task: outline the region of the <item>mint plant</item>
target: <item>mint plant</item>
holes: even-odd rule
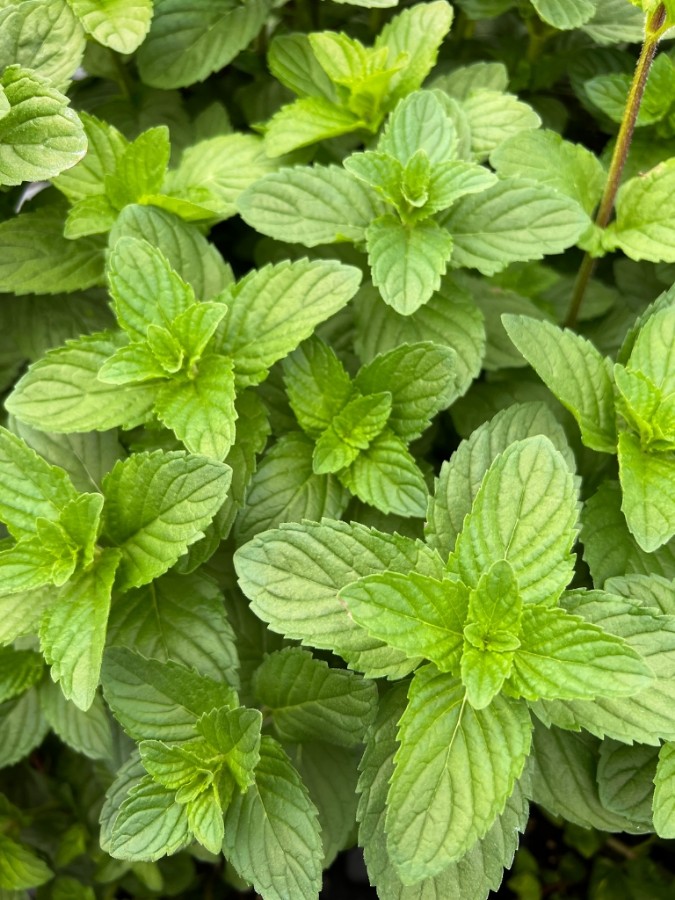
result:
[[[0,570],[0,898],[55,900],[258,895],[265,900],[311,900],[352,891],[345,858],[363,857],[373,894],[385,900],[555,895],[671,897],[675,878],[666,842],[675,837],[675,305],[672,2],[615,0],[465,0],[399,4],[394,0],[194,3],[190,0],[12,0],[0,3]]]

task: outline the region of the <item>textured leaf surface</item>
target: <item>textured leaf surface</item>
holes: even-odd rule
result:
[[[623,496],[622,507],[629,528],[640,547],[648,553],[658,549],[675,535],[675,463],[665,455],[645,452],[641,449],[639,441],[634,435],[624,432],[619,437],[619,473]]]
[[[616,205],[616,219],[610,232],[614,245],[636,261],[644,259],[654,262],[675,262],[674,242],[675,238],[675,220],[671,200],[675,182],[675,161],[667,160],[643,175],[630,179],[618,191]]]
[[[153,781],[149,776],[145,776],[130,792],[122,804],[113,823],[109,852],[114,858],[149,862],[175,852],[188,842],[189,832],[185,807],[175,801],[173,792]]]
[[[654,827],[659,837],[668,838],[675,836],[675,793],[673,789],[675,781],[675,744],[669,742],[662,746],[659,753],[658,764],[654,781],[655,788],[653,800],[654,820]]]
[[[103,4],[94,0],[71,0],[71,7],[88,33],[99,43],[119,53],[133,53],[143,41],[149,29],[153,13],[152,0],[107,0]]]

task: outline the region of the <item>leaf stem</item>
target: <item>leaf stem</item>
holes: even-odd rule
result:
[[[645,24],[645,37],[632,80],[610,164],[608,175],[602,197],[596,214],[595,225],[602,229],[606,228],[610,219],[634,132],[636,122],[643,97],[649,73],[663,29],[666,13],[664,4],[660,3],[652,15],[647,17]],[[571,328],[576,326],[579,311],[595,266],[596,260],[586,251],[579,269],[565,325]]]

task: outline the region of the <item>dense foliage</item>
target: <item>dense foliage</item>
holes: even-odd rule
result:
[[[412,3],[381,0],[0,0],[0,377],[5,398],[0,450],[0,900],[234,896],[251,888],[265,900],[318,899],[324,872],[344,849],[362,847],[370,883],[383,900],[483,900],[503,882],[519,897],[670,898],[675,882],[657,851],[675,832],[675,117],[675,0],[465,0]],[[567,848],[558,869],[536,852],[536,838],[513,859],[529,819],[545,835],[556,822]],[[588,872],[581,861],[608,847],[624,859],[619,868],[605,851]]]

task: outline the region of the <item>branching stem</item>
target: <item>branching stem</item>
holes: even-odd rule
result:
[[[663,29],[666,15],[665,5],[661,2],[654,12],[647,19],[645,25],[645,36],[640,55],[638,59],[611,160],[607,179],[595,220],[595,226],[604,229],[608,224],[611,216],[625,163],[627,158],[649,73]],[[586,252],[579,269],[565,325],[571,328],[576,327],[579,311],[595,266],[595,259]]]

